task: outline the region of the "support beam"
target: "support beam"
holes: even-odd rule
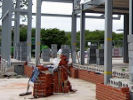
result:
[[[104,47],[105,47],[104,50],[105,51],[104,56],[105,57],[104,60],[105,58],[104,65],[104,84],[108,84],[110,79],[112,76],[112,8],[113,0],[105,0],[105,37],[104,44],[105,42]]]
[[[72,3],[74,1],[72,0],[43,0],[42,1],[51,2],[55,2],[68,3]]]
[[[131,0],[129,2],[129,25],[130,23],[129,28],[129,33],[132,34],[133,34],[133,17],[132,19],[133,15],[133,7],[132,9],[133,1]]]
[[[129,78],[130,84],[129,82],[130,86],[130,99],[133,100],[133,1],[131,0],[129,0],[129,31],[128,42],[128,46],[129,48],[128,49],[129,53],[128,51],[129,55]]]
[[[5,71],[7,67],[10,67],[11,62],[10,64],[11,58],[11,32],[12,26],[11,28],[12,22],[11,24],[12,12],[12,8],[13,4],[12,6],[12,0],[3,0],[2,13],[3,16],[7,11],[8,13],[5,18],[2,19],[2,36],[1,40],[2,38],[1,43],[1,56],[2,60],[1,60],[3,64],[4,61],[4,66],[0,66],[3,67],[4,67],[5,70],[3,71]]]
[[[45,13],[41,13],[41,16],[45,16],[54,17],[62,17],[71,18],[72,16],[73,15],[65,14],[53,14]],[[98,15],[100,16],[94,15],[90,16],[92,15],[88,15],[86,16],[85,17],[85,18],[89,18],[98,19],[105,19],[104,15]],[[115,17],[112,18],[115,20],[120,20],[121,16],[119,15]],[[32,13],[33,16],[36,16],[36,13]],[[77,18],[80,18],[80,15],[77,15]],[[74,11],[73,13],[75,14]]]
[[[129,33],[129,14],[125,14],[124,17],[124,33],[123,46],[124,51],[123,55],[124,53],[123,57],[123,61],[124,63],[128,63],[129,62],[128,51],[128,42],[127,38]]]
[[[71,41],[72,55],[71,54],[72,58],[72,62],[75,63],[76,63],[76,35],[77,21],[77,15],[73,13],[72,14],[72,31],[71,35],[72,39],[71,37],[72,40]]]
[[[28,13],[27,18],[28,16],[28,21],[27,34],[27,61],[30,62],[31,60],[31,48],[32,44],[31,39],[32,34],[31,36],[32,32],[32,0],[28,0]]]
[[[85,12],[81,11],[80,25],[80,64],[83,65],[84,65],[84,56],[86,55],[84,55],[85,41]]]
[[[36,20],[36,36],[35,49],[35,54],[36,64],[37,66],[40,62],[40,38],[41,24],[41,10],[42,0],[36,0],[37,2],[37,6],[36,11],[37,9],[36,13],[37,11]]]
[[[16,50],[17,52],[16,47],[17,43],[21,42],[20,41],[20,13],[19,12],[15,12],[15,23],[14,27],[15,25],[14,34],[14,58],[16,58]],[[15,9],[16,7],[16,9],[20,9],[20,0],[17,0],[16,5]]]

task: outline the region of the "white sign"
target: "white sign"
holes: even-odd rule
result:
[[[91,42],[88,42],[88,46],[92,45],[91,44]]]

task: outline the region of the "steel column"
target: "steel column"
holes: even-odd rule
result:
[[[31,48],[32,44],[31,40],[32,28],[32,0],[28,0],[28,16],[27,14],[28,18],[28,25],[27,29],[28,27],[27,32],[27,60],[28,62],[31,61]]]
[[[14,58],[16,58],[16,44],[20,42],[20,13],[21,12],[17,11],[15,13],[15,19],[14,32]],[[16,0],[16,5],[15,9],[20,9],[20,0]]]
[[[105,39],[104,42],[105,42],[104,46],[105,44],[104,49],[105,53],[104,54],[104,60],[105,58],[104,65],[104,84],[108,84],[109,81],[112,76],[112,6],[113,0],[105,0]]]
[[[124,34],[123,47],[124,51],[123,55],[124,53],[123,57],[123,61],[124,63],[128,63],[129,62],[128,51],[128,42],[127,37],[129,33],[129,14],[125,14],[124,17]]]
[[[35,46],[36,44],[35,49],[35,55],[36,61],[36,65],[40,63],[40,38],[41,24],[41,10],[42,0],[36,0],[37,3],[36,14],[37,12],[36,17],[36,41]]]
[[[132,9],[133,1],[131,0],[130,0],[129,5],[129,35],[128,39],[129,45],[128,44],[129,48],[129,72],[130,82],[133,83],[133,62],[132,64],[133,57],[133,53],[132,55],[133,51],[132,47],[133,43],[133,39],[132,41],[133,37],[133,17],[132,19],[133,15],[133,7]]]
[[[72,58],[72,62],[75,63],[76,63],[76,34],[77,20],[77,15],[73,13],[72,14],[72,27],[71,40],[72,38],[71,42],[72,54],[71,53]]]
[[[128,51],[129,55],[129,73],[130,87],[130,99],[133,100],[133,1],[131,0],[129,0],[129,34],[128,39],[129,45],[128,43],[129,48],[128,50],[129,52]]]
[[[132,9],[133,1],[131,0],[129,2],[129,34],[133,34],[133,17],[132,19],[133,15],[133,7]]]
[[[80,22],[80,64],[83,65],[84,65],[84,56],[86,55],[84,55],[85,41],[85,12],[81,11]]]
[[[10,62],[11,56],[10,58],[11,54],[11,32],[12,26],[11,28],[12,23],[11,25],[12,11],[12,0],[3,0],[2,13],[2,17],[8,10],[8,12],[7,16],[2,19],[2,42],[1,40],[2,44],[1,42],[2,47],[1,45],[1,51],[2,59],[3,59],[9,63],[6,64],[8,65],[3,67],[10,67]]]

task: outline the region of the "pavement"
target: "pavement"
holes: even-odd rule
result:
[[[55,94],[49,97],[34,99],[32,95],[20,97],[19,94],[21,93],[25,93],[26,91],[27,84],[28,78],[17,78],[19,79],[14,78],[6,79],[0,78],[0,100],[96,100],[95,95],[96,97],[96,85],[83,80],[77,79],[73,79],[71,78],[69,79],[72,85],[73,89],[78,90],[74,93],[59,94]],[[112,63],[113,61],[113,67],[120,69],[124,68],[123,67],[128,69],[129,64],[124,64],[123,62],[123,58],[113,58]],[[30,92],[31,91],[33,90],[33,84],[31,84]]]
[[[26,90],[28,78],[20,78],[18,79],[12,78],[10,79],[0,79],[0,100],[96,100],[95,97],[96,85],[85,81],[84,80],[76,79],[69,78],[71,79],[69,79],[72,85],[72,88],[78,91],[74,92],[76,93],[71,93],[59,94],[55,94],[49,97],[40,98],[36,99],[34,99],[32,95],[20,97],[19,94],[27,92],[26,91]],[[30,92],[31,91],[33,90],[33,84],[31,84]]]

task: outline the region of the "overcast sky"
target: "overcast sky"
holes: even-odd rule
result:
[[[71,31],[71,18],[54,17],[48,17],[44,16],[46,17],[42,17],[42,21],[41,21],[42,23],[41,27],[44,28],[56,28],[67,31]],[[47,13],[62,14],[71,14],[72,12],[72,4],[68,3],[59,3],[47,2],[43,2],[42,7],[42,13]],[[94,30],[104,30],[104,19],[86,19],[86,29],[89,30],[93,31]],[[113,23],[113,31],[117,32],[118,33],[120,32],[115,30],[122,29],[123,29],[123,17],[122,15],[121,20],[114,20]],[[33,0],[33,12],[36,12],[36,0]],[[77,31],[81,30],[80,29],[80,20],[78,17],[77,24]],[[33,25],[31,26],[35,27],[36,18],[34,16],[33,18]]]

